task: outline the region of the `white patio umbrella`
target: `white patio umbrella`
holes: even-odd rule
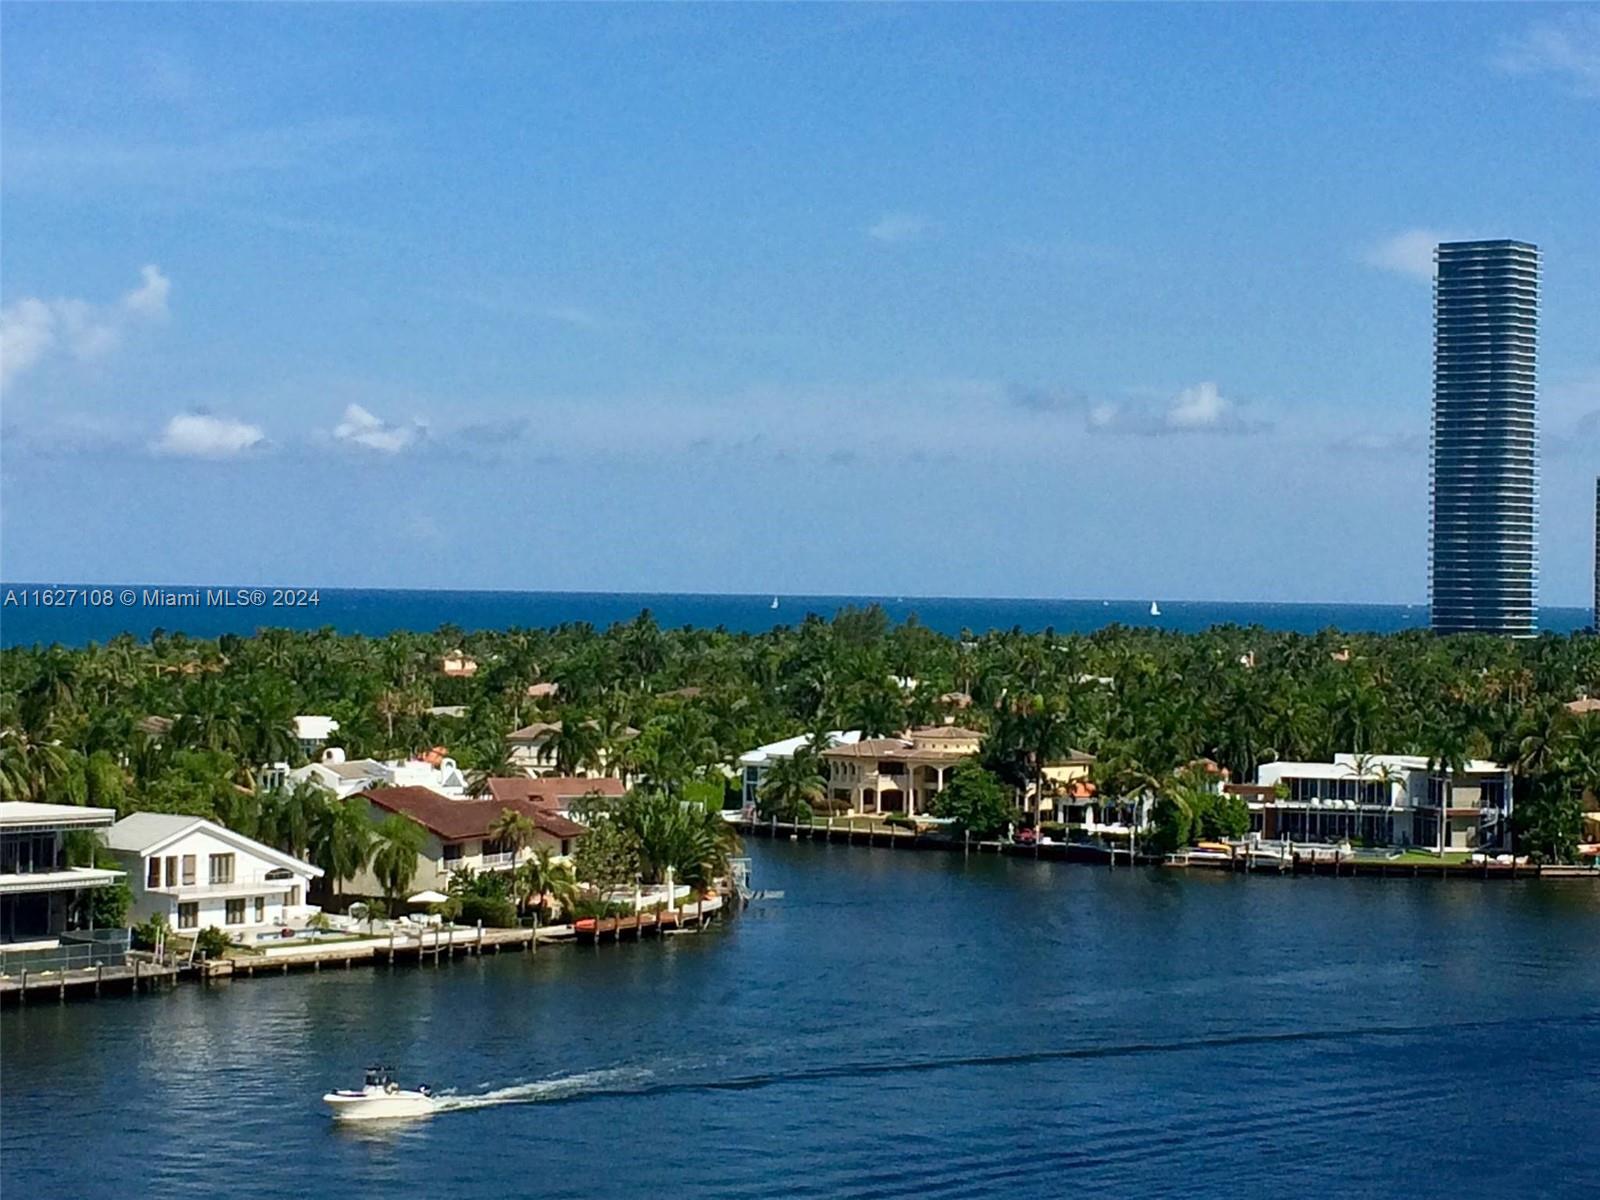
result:
[[[435,890],[424,890],[407,898],[407,904],[434,904],[446,902],[450,897]]]

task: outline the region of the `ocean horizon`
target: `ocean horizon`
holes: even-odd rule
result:
[[[228,585],[0,583],[0,646],[55,645],[77,647],[126,633],[145,640],[156,630],[205,640],[227,634],[246,636],[265,628],[315,629],[329,627],[340,633],[382,636],[395,631],[427,632],[448,624],[468,632],[585,622],[600,628],[632,620],[647,609],[662,627],[690,626],[753,633],[802,622],[811,612],[828,619],[842,608],[879,605],[896,624],[912,619],[945,635],[1017,628],[1027,631],[1091,632],[1114,624],[1194,633],[1218,625],[1254,626],[1308,634],[1331,628],[1346,632],[1389,633],[1428,627],[1428,605],[1336,603],[798,594],[749,594],[353,588],[262,588]],[[1589,627],[1593,615],[1587,607],[1541,607],[1540,632],[1566,634]]]

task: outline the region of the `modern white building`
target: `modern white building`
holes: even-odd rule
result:
[[[1510,820],[1513,806],[1511,771],[1502,765],[1482,760],[1467,761],[1459,772],[1440,769],[1423,756],[1337,754],[1332,763],[1274,762],[1259,766],[1256,785],[1230,786],[1228,790],[1245,796],[1252,813],[1252,829],[1266,838],[1318,842],[1361,841],[1374,846],[1395,845],[1443,850],[1510,849]]]
[[[0,949],[55,949],[64,933],[88,927],[84,903],[90,890],[116,883],[122,876],[122,871],[67,865],[65,838],[70,831],[94,831],[112,826],[116,813],[110,809],[18,801],[0,803]]]
[[[468,786],[466,777],[453,759],[436,750],[425,755],[404,760],[391,760],[382,764],[386,774],[386,787],[423,787],[453,798],[466,796]]]
[[[109,831],[108,844],[126,868],[133,893],[132,918],[137,923],[161,913],[173,929],[189,935],[215,925],[235,940],[248,941],[265,932],[302,925],[320,910],[306,901],[311,881],[323,874],[322,869],[202,818],[177,814],[135,813],[117,822]]]
[[[342,748],[332,747],[323,750],[318,761],[293,769],[285,763],[272,764],[258,772],[258,784],[262,790],[269,791],[309,782],[342,799],[373,788],[405,786],[427,787],[446,795],[459,798],[467,793],[467,778],[455,761],[437,750],[419,758],[381,762],[370,758],[346,761]]]
[[[742,781],[742,805],[748,809],[755,805],[760,787],[770,766],[776,761],[791,758],[798,749],[811,743],[811,735],[803,734],[755,748],[741,755],[737,761]],[[859,730],[846,731],[829,731],[829,748],[858,743],[862,736]]]
[[[292,730],[302,754],[307,757],[313,756],[319,748],[326,744],[339,728],[339,722],[331,717],[319,715],[297,715],[292,720]]]

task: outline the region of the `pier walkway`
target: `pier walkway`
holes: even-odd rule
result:
[[[1438,878],[1476,880],[1579,879],[1600,882],[1600,869],[1583,866],[1454,862],[1389,861],[1371,856],[1332,857],[1325,852],[1284,861],[1264,862],[1261,855],[1182,853],[1169,856],[1077,842],[1023,844],[994,840],[964,840],[949,836],[927,834],[873,820],[845,817],[798,823],[741,819],[732,822],[743,835],[783,840],[812,841],[882,848],[978,854],[999,854],[1017,858],[1116,867],[1134,865],[1258,874]]]

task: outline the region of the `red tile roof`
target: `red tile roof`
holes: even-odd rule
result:
[[[425,787],[413,786],[374,789],[359,794],[378,808],[406,816],[447,841],[485,837],[505,810],[510,809],[528,815],[540,830],[550,836],[563,839],[579,836],[587,832],[587,827],[562,817],[543,806],[521,799],[464,800],[451,798]]]

